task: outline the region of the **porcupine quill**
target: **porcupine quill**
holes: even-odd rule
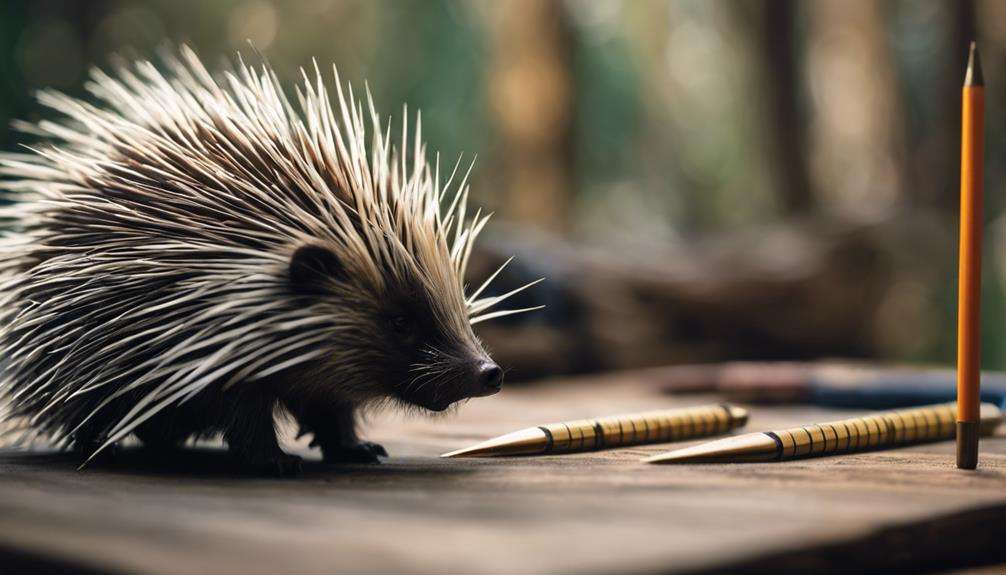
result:
[[[496,297],[482,295],[502,268],[466,296],[463,277],[475,240],[490,217],[479,212],[468,218],[468,172],[459,175],[460,160],[442,185],[439,161],[427,162],[418,112],[411,140],[406,109],[403,113],[400,152],[391,145],[391,122],[382,125],[368,89],[364,106],[342,83],[333,65],[334,105],[319,67],[304,72],[294,100],[287,97],[269,65],[251,66],[239,60],[232,71],[215,80],[190,48],[164,54],[165,74],[148,60],[121,67],[113,76],[95,69],[87,86],[95,104],[47,90],[37,100],[61,118],[16,126],[39,139],[25,153],[0,154],[0,185],[15,202],[0,212],[8,230],[0,246],[0,393],[8,416],[57,446],[76,450],[85,462],[133,433],[152,449],[171,448],[194,436],[220,432],[234,455],[256,469],[286,474],[298,471],[300,459],[282,452],[275,435],[274,410],[284,407],[313,438],[327,462],[376,461],[384,448],[358,439],[354,425],[359,408],[390,401],[440,412],[459,400],[498,392],[503,375],[473,332],[471,324],[529,309],[491,311],[492,307],[536,282]]]

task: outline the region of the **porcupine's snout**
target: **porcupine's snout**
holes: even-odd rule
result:
[[[466,399],[489,396],[498,393],[501,389],[503,377],[503,370],[487,356],[483,357],[457,366],[461,369],[457,370],[458,380],[453,390],[447,391],[442,389],[432,408],[436,412],[447,408],[452,403]]]
[[[473,385],[473,389],[469,396],[474,397],[482,397],[492,395],[499,392],[501,390],[503,379],[503,371],[496,363],[491,360],[484,360],[477,363],[474,369]]]
[[[400,397],[408,402],[424,407],[432,411],[443,411],[456,402],[471,398],[484,397],[498,393],[501,389],[503,377],[503,370],[485,354],[481,357],[443,364],[425,373],[441,373],[440,377],[426,378],[421,376],[413,381]]]

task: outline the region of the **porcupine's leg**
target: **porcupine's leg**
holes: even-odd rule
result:
[[[274,418],[275,398],[263,393],[251,391],[242,393],[233,404],[233,410],[224,420],[224,437],[228,444],[230,452],[255,471],[282,476],[294,476],[301,472],[301,458],[284,452],[280,447],[277,439]]]
[[[378,456],[388,456],[387,451],[380,444],[360,440],[356,433],[356,421],[355,410],[351,405],[340,404],[323,410],[294,410],[304,432],[311,432],[315,437],[310,445],[320,447],[325,462],[330,464],[351,463],[379,463]]]

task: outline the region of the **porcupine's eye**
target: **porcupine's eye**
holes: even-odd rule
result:
[[[416,342],[417,336],[415,323],[411,317],[405,314],[398,314],[392,316],[389,321],[389,325],[392,332],[399,341],[408,346],[413,346]]]
[[[391,318],[390,322],[392,330],[399,336],[407,336],[412,330],[411,322],[407,316],[403,315],[396,315]]]

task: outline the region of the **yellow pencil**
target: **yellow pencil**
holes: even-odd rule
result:
[[[972,41],[963,89],[962,106],[960,234],[959,247],[958,341],[957,386],[957,467],[963,469],[975,469],[978,461],[980,381],[980,317],[983,193],[984,82],[978,50]]]

